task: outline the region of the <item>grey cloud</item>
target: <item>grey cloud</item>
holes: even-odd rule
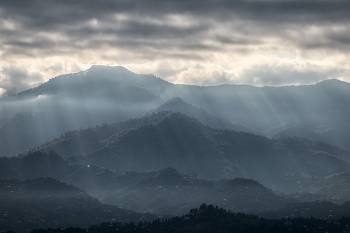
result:
[[[260,1],[262,0],[248,1],[241,0],[235,1],[211,1],[207,0],[197,1],[147,1],[149,0],[141,1],[132,0],[126,1],[98,1],[94,0],[66,1],[53,0],[39,1],[31,1],[19,0],[14,2],[8,1],[2,2],[1,7],[5,13],[4,18],[13,18],[21,20],[30,19],[22,22],[26,27],[31,27],[39,29],[55,30],[57,25],[76,23],[92,18],[104,18],[111,14],[125,12],[135,15],[148,15],[152,17],[161,17],[168,14],[188,14],[196,16],[213,17],[219,21],[221,20],[225,21],[236,17],[246,19],[255,20],[276,21],[277,18],[281,21],[290,21],[311,20],[315,22],[323,21],[347,21],[350,17],[349,13],[350,1],[312,1],[296,0],[290,1],[282,0]]]
[[[102,0],[41,0],[35,1],[17,0],[15,1],[0,1],[0,57],[3,61],[7,59],[46,57],[63,55],[68,56],[83,57],[83,53],[97,53],[100,58],[115,61],[141,59],[149,61],[167,58],[209,62],[211,54],[217,52],[224,53],[247,54],[255,52],[257,44],[263,48],[276,45],[274,49],[289,48],[300,51],[323,49],[339,52],[349,51],[349,39],[350,1],[326,0],[322,1],[310,0],[239,0],[235,1],[223,0],[214,1],[204,0],[177,1],[163,0],[122,0],[118,1]],[[280,75],[280,71],[256,67],[260,78],[248,72],[244,78],[248,82],[254,82],[250,77],[255,77],[258,83],[277,85],[282,82],[291,84],[298,81],[302,83],[332,76],[331,73],[322,74],[317,72],[303,73],[286,70],[286,76]],[[15,22],[14,30],[5,27],[1,21]],[[179,16],[185,22],[171,22],[172,16]],[[218,79],[223,78],[219,83],[233,81],[229,78],[214,76]],[[332,31],[333,26],[341,26],[343,31]],[[103,53],[117,48],[119,54]],[[314,34],[309,30],[310,26],[318,29],[318,33]],[[98,22],[95,26],[90,24],[94,18]],[[293,75],[303,77],[296,81]],[[212,85],[210,80],[203,85]],[[287,81],[288,74],[293,81]],[[124,16],[119,19],[116,14]],[[57,34],[62,38],[55,38]]]
[[[186,28],[178,27],[171,25],[158,25],[150,23],[142,22],[142,18],[139,21],[135,20],[128,20],[124,22],[120,27],[116,27],[112,24],[103,27],[103,29],[94,28],[87,26],[82,27],[77,29],[75,28],[67,29],[64,34],[71,37],[79,38],[83,38],[88,37],[92,35],[99,35],[102,37],[105,35],[111,35],[117,38],[124,38],[131,39],[135,38],[145,40],[169,39],[178,38],[185,38],[205,32],[209,29],[209,25],[197,25],[190,28]]]
[[[330,79],[336,77],[345,71],[339,70],[332,70],[318,71],[310,70],[300,71],[296,70],[291,67],[287,66],[275,67],[262,66],[258,67],[252,67],[248,70],[243,73],[240,77],[240,81],[243,84],[248,84],[258,86],[271,86],[294,85],[302,85],[313,84],[326,79]]]
[[[31,88],[34,85],[42,81],[43,79],[40,74],[35,73],[33,74],[29,74],[27,70],[23,68],[19,67],[11,66],[6,66],[2,68],[0,75],[0,88],[4,89],[6,90],[6,94],[17,93],[24,90]]]
[[[333,23],[342,22],[347,22],[350,17],[349,11],[350,7],[350,2],[346,1],[303,1],[299,0],[289,1],[284,0],[260,1],[187,1],[104,1],[89,0],[83,1],[60,1],[56,0],[38,1],[7,1],[0,5],[4,13],[2,17],[12,19],[19,21],[25,30],[42,31],[60,31],[64,32],[66,27],[73,25],[78,25],[93,18],[103,21],[109,21],[112,14],[119,13],[126,13],[139,19],[139,22],[123,22],[123,29],[118,32],[129,35],[144,36],[169,36],[177,35],[179,37],[199,29],[194,28],[178,30],[167,26],[157,26],[141,22],[144,16],[161,19],[165,16],[169,14],[191,15],[195,18],[209,18],[217,22],[227,22],[238,19],[246,21],[252,21],[258,24],[265,24],[267,20],[269,24],[277,25],[292,24],[304,24],[329,22]],[[81,32],[81,36],[95,34],[97,30],[79,30],[75,33]],[[98,32],[105,33],[111,33],[111,28],[105,29],[97,29]],[[199,30],[203,29],[204,25],[200,25]]]
[[[313,50],[318,49],[326,49],[337,50],[341,52],[349,51],[350,49],[350,26],[347,27],[341,31],[335,31],[331,29],[324,30],[321,36],[309,38],[301,38],[298,42],[300,47],[307,49]]]
[[[305,25],[311,24],[322,25],[326,23],[341,23],[349,19],[350,1],[304,1],[300,0],[238,1],[193,1],[138,1],[134,0],[124,1],[109,1],[83,0],[64,1],[56,0],[34,1],[20,0],[18,1],[3,1],[0,5],[2,19],[15,21],[19,26],[15,31],[0,28],[0,34],[5,35],[0,41],[2,45],[9,45],[3,51],[2,57],[13,55],[21,55],[33,56],[37,53],[44,55],[49,55],[53,53],[58,55],[76,51],[80,53],[81,49],[98,49],[108,47],[116,47],[130,50],[140,54],[151,48],[158,54],[169,54],[169,51],[183,50],[200,51],[220,51],[224,48],[219,44],[238,46],[243,46],[261,44],[264,37],[269,36],[281,37],[283,41],[287,41],[304,49],[313,49],[318,48],[335,49],[328,43],[320,42],[305,32],[308,39],[291,37],[287,31],[291,29],[295,31],[302,30]],[[194,21],[190,26],[174,25],[169,24],[166,17],[172,14],[188,17]],[[40,36],[42,32],[47,33],[57,33],[65,37],[66,41],[58,41],[53,38]],[[114,16],[117,12],[127,14],[127,19],[119,22]],[[337,47],[348,46],[347,41],[334,38],[338,43]],[[93,19],[99,20],[100,24],[95,27],[89,26],[88,22]],[[145,18],[156,19],[164,23],[162,24],[144,21]],[[224,28],[219,35],[215,30],[218,25]],[[216,41],[216,45],[203,43],[204,40]],[[30,42],[21,40],[23,37],[30,38]],[[332,43],[332,38],[328,37]]]

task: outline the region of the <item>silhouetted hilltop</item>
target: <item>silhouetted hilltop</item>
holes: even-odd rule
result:
[[[349,230],[349,218],[342,217],[332,218],[325,218],[319,219],[312,216],[304,217],[293,217],[289,218],[285,216],[280,218],[272,219],[267,219],[250,214],[236,213],[218,207],[211,204],[202,203],[198,208],[191,208],[188,214],[167,219],[156,219],[151,222],[127,223],[112,223],[106,222],[99,225],[94,225],[86,229],[76,228],[72,228],[42,229],[32,231],[31,233],[59,233],[64,231],[75,232],[88,232],[92,233],[120,231],[125,232],[204,232],[228,232],[235,231],[243,233],[248,232],[261,232],[261,233],[276,232],[345,232]],[[330,206],[329,203],[316,203],[309,205],[321,210],[323,206]],[[300,209],[292,209],[296,214],[300,213]],[[303,207],[301,204],[295,208]],[[333,204],[333,207],[340,207]]]

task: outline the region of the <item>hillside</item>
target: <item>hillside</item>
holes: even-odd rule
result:
[[[188,207],[203,201],[211,201],[220,206],[228,207],[232,210],[246,212],[252,212],[256,213],[273,208],[283,207],[287,201],[272,192],[257,182],[249,179],[241,179],[207,180],[202,179],[180,173],[172,168],[168,168],[157,171],[145,172],[126,172],[122,173],[92,165],[83,165],[73,162],[72,158],[65,159],[54,153],[47,154],[37,152],[21,157],[15,157],[0,160],[0,166],[2,164],[1,177],[16,177],[20,178],[31,177],[51,176],[69,183],[73,184],[78,187],[85,190],[91,195],[106,203],[119,206],[139,212],[150,212],[165,215],[171,215],[184,214]],[[57,193],[59,192],[54,189],[50,189],[53,185],[45,187],[44,182],[40,182],[44,187],[39,187],[37,192],[32,192],[32,196],[41,196],[38,192],[43,192],[44,188]],[[58,182],[58,189],[62,186],[66,187],[66,184]],[[45,164],[40,161],[46,160]],[[74,190],[78,189],[68,186]],[[56,163],[56,167],[52,168]],[[22,185],[22,182],[17,182]]]
[[[0,125],[0,145],[5,149],[0,152],[0,156],[11,156],[36,145],[52,139],[67,131],[96,125],[104,123],[110,123],[139,116],[148,110],[160,104],[163,101],[159,95],[144,87],[145,86],[155,90],[161,89],[163,84],[170,84],[160,79],[150,75],[137,75],[121,67],[100,67],[96,66],[86,71],[73,74],[62,75],[51,79],[47,82],[35,88],[30,89],[23,92],[0,99],[0,118],[2,118]],[[10,145],[16,142],[20,147]],[[6,138],[9,133],[11,137]]]
[[[150,220],[156,216],[148,214],[140,214],[113,206],[104,204],[86,194],[84,191],[51,178],[40,178],[32,180],[22,181],[14,179],[0,179],[0,212],[2,217],[0,227],[1,231],[12,230],[19,233],[31,231],[35,228],[52,228],[61,226],[80,227],[85,227],[105,221],[135,221]]]
[[[186,174],[195,174],[203,178],[224,178],[243,177],[252,178],[268,186],[284,190],[288,189],[287,185],[283,186],[282,180],[286,179],[291,174],[299,174],[303,173],[319,177],[325,177],[349,169],[349,164],[338,157],[349,158],[349,152],[344,151],[325,144],[298,138],[291,138],[275,140],[270,140],[264,137],[247,133],[215,129],[205,126],[194,119],[185,116],[179,113],[165,113],[167,117],[155,124],[146,125],[123,131],[109,138],[103,148],[86,155],[85,162],[117,170],[137,170],[141,171],[156,170],[171,166]]]
[[[107,203],[113,204],[134,210],[140,212],[150,211],[152,213],[179,215],[184,214],[189,207],[205,201],[216,204],[220,206],[235,212],[249,212],[257,213],[271,209],[282,208],[287,202],[286,200],[267,189],[257,182],[252,180],[239,178],[227,180],[205,180],[183,175],[173,169],[169,168],[159,171],[156,175],[145,178],[133,185],[111,194],[100,200]]]
[[[291,137],[300,137],[322,142],[337,146],[338,147],[346,149],[348,152],[350,149],[347,137],[344,137],[350,129],[346,126],[342,126],[338,128],[322,125],[317,127],[305,124],[299,124],[295,123],[295,124],[290,123],[288,124],[283,124],[277,127],[271,129],[263,134],[273,139],[277,139]]]
[[[162,169],[168,167],[172,167],[186,174],[195,174],[199,177],[209,179],[242,177],[251,178],[260,182],[267,186],[280,191],[300,191],[317,177],[325,177],[349,170],[349,163],[344,161],[350,159],[350,153],[328,144],[299,138],[283,138],[274,140],[248,133],[215,129],[204,125],[195,119],[182,114],[164,111],[151,114],[143,117],[108,125],[104,125],[77,131],[67,132],[60,137],[44,144],[34,147],[31,151],[39,150],[44,151],[57,151],[65,156],[87,154],[83,156],[77,157],[82,164],[93,164],[119,171],[146,171]]]
[[[87,165],[81,164],[82,157],[74,156],[65,159],[53,152],[49,154],[36,152],[22,157],[2,158],[0,162],[0,177],[16,177],[21,179],[50,176],[74,185],[86,191],[90,195],[106,203],[117,205],[136,211],[149,212],[160,214],[172,214],[176,215],[185,213],[186,209],[194,204],[207,201],[228,209],[248,213],[262,213],[283,208],[285,204],[293,202],[323,200],[335,202],[341,204],[348,199],[350,193],[345,184],[349,182],[345,171],[341,178],[336,175],[328,177],[315,177],[304,174],[286,176],[280,186],[283,188],[283,184],[293,192],[298,191],[303,193],[279,196],[254,180],[240,178],[212,180],[202,179],[193,175],[187,175],[179,172],[172,168],[168,168],[156,171],[144,172],[134,172],[128,171],[123,173],[93,165]],[[312,195],[305,192],[312,192]]]
[[[350,90],[350,84],[336,80],[328,80],[314,85],[273,87],[257,87],[245,85],[226,85],[206,87],[183,85],[174,85],[152,75],[141,75],[133,73],[122,67],[93,66],[86,71],[58,76],[37,87],[0,100],[0,126],[2,151],[0,156],[10,156],[59,136],[65,132],[102,124],[115,122],[137,117],[148,111],[152,112],[164,110],[178,111],[198,119],[206,125],[220,129],[229,129],[260,134],[269,131],[266,135],[276,139],[292,136],[302,137],[335,145],[346,150],[350,150],[346,139],[350,137],[350,112],[349,108]],[[13,137],[13,141],[19,141],[19,147],[11,145],[6,138],[7,133]],[[279,127],[289,122],[295,122],[303,128],[291,126]]]
[[[203,109],[197,107],[191,104],[187,103],[180,98],[176,97],[171,99],[151,110],[146,113],[147,116],[154,112],[168,111],[169,110],[175,112],[179,112],[185,115],[195,118],[205,125],[208,125],[213,128],[221,129],[225,129],[232,130],[240,132],[241,131],[245,132],[258,133],[258,132],[248,128],[241,124],[237,123],[233,123],[209,113]]]
[[[57,233],[66,231],[77,232],[92,232],[92,233],[120,231],[125,232],[201,232],[230,232],[234,229],[235,231],[243,233],[248,232],[258,232],[263,233],[276,232],[290,232],[294,233],[301,232],[345,232],[349,230],[349,218],[325,219],[317,219],[313,217],[289,218],[267,219],[253,215],[249,215],[242,213],[234,213],[210,204],[203,203],[197,208],[193,208],[189,210],[188,214],[181,216],[177,216],[170,219],[156,219],[149,223],[145,222],[133,223],[103,223],[91,226],[85,229],[74,228],[68,229],[56,228],[58,229],[38,229],[31,232],[34,233]]]

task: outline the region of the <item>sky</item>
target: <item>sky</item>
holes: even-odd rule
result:
[[[73,73],[88,69],[93,65],[118,65],[123,66],[136,73],[153,74],[172,83],[208,86],[224,84],[246,84],[258,86],[274,86],[311,84],[327,79],[337,79],[350,82],[350,1],[324,0],[237,0],[233,1],[209,0],[121,0],[115,1],[95,0],[0,0],[0,95],[25,90],[61,74]]]

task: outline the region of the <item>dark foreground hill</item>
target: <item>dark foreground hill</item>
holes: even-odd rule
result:
[[[224,232],[238,232],[242,233],[249,232],[249,233],[256,232],[262,233],[301,232],[348,232],[350,218],[344,218],[337,220],[327,220],[311,218],[292,218],[288,219],[284,218],[272,220],[261,218],[255,215],[248,215],[240,213],[233,213],[204,203],[197,209],[191,209],[187,215],[174,217],[170,219],[156,219],[151,222],[127,223],[114,223],[106,222],[99,225],[94,225],[86,229],[76,228],[38,229],[31,232],[34,233],[85,232],[99,233],[100,232],[113,232],[117,231],[124,232],[215,232],[219,233]]]
[[[0,230],[12,230],[16,232],[27,232],[35,228],[43,228],[64,226],[77,227],[85,227],[105,221],[140,221],[153,219],[156,215],[144,214],[140,214],[114,206],[103,204],[96,199],[91,197],[81,190],[65,183],[56,180],[52,178],[40,178],[32,180],[22,181],[14,179],[0,179],[0,207],[1,219]]]
[[[95,197],[106,203],[117,205],[140,212],[151,212],[161,214],[183,214],[189,206],[206,201],[231,210],[249,213],[260,213],[264,211],[282,208],[286,203],[302,201],[329,200],[341,203],[348,200],[350,193],[344,184],[349,181],[345,177],[341,180],[334,174],[334,178],[326,177],[294,176],[290,175],[285,178],[287,189],[291,183],[301,192],[311,192],[315,194],[300,194],[290,195],[286,198],[282,198],[255,181],[248,179],[232,179],[210,180],[201,179],[192,175],[187,175],[180,173],[174,169],[168,168],[157,171],[143,172],[119,172],[91,164],[87,165],[80,162],[83,157],[77,156],[69,157],[65,159],[53,152],[48,154],[40,152],[35,152],[25,156],[0,159],[0,177],[15,177],[19,179],[34,178],[44,176],[50,176],[75,185]],[[334,183],[334,179],[339,181]]]
[[[116,205],[139,212],[150,212],[164,215],[165,214],[171,215],[184,214],[189,206],[200,203],[204,201],[210,201],[233,211],[250,212],[256,213],[272,209],[281,208],[287,203],[287,201],[266,188],[258,182],[248,179],[240,179],[206,180],[183,174],[172,168],[168,168],[157,171],[145,172],[129,172],[121,173],[92,165],[83,165],[72,162],[72,158],[65,159],[54,153],[47,154],[37,152],[21,157],[13,157],[9,159],[2,159],[0,162],[3,165],[1,171],[1,177],[17,177],[17,178],[49,176],[72,184],[86,191],[91,195],[98,198],[105,203]]]

